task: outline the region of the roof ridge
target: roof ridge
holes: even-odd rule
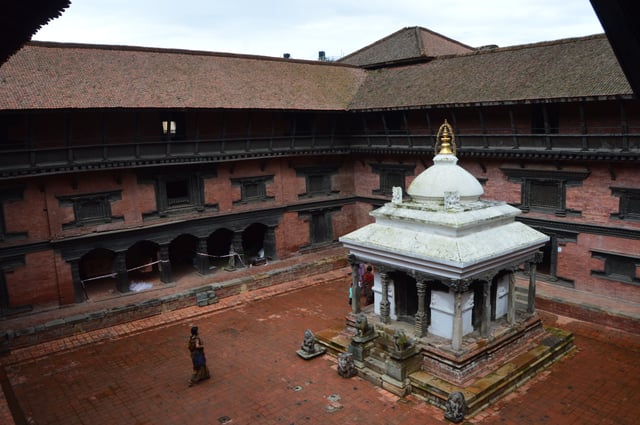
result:
[[[573,37],[554,40],[521,44],[502,47],[488,48],[473,48],[472,52],[457,54],[437,56],[437,59],[446,59],[455,57],[459,57],[475,55],[488,54],[499,52],[513,51],[550,46],[574,43],[576,42],[600,39],[607,39],[606,34],[602,33],[601,33],[578,37]]]
[[[70,49],[102,50],[109,51],[134,52],[150,53],[173,54],[198,56],[221,57],[254,60],[284,62],[303,63],[327,66],[358,67],[357,66],[333,61],[323,61],[304,59],[296,59],[262,55],[212,51],[184,49],[126,45],[93,44],[83,43],[32,40],[26,43],[23,48],[29,46],[49,48]]]

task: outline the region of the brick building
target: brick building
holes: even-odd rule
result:
[[[550,236],[538,277],[561,286],[640,303],[640,106],[605,36],[601,35],[518,46],[473,48],[420,27],[405,28],[334,63],[193,51],[31,42],[0,66],[0,307],[3,315],[31,308],[84,302],[99,285],[127,293],[136,282],[176,283],[188,273],[208,274],[229,266],[230,252],[239,267],[266,258],[280,259],[336,243],[338,237],[372,221],[367,213],[390,199],[392,186],[405,187],[432,162],[435,133],[445,118],[455,127],[460,164],[483,183],[486,198],[505,200],[525,211],[519,219]]]

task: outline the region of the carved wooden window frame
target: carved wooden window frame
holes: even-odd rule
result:
[[[238,178],[231,179],[232,185],[240,187],[241,193],[241,199],[233,202],[234,205],[240,205],[244,204],[269,201],[274,199],[274,196],[268,196],[266,187],[268,182],[269,183],[273,182],[273,175],[261,176]]]
[[[373,172],[379,175],[379,188],[372,191],[374,195],[392,196],[392,190],[394,186],[398,186],[402,188],[403,195],[406,191],[406,176],[414,175],[415,165],[393,164],[370,164]]]
[[[596,258],[604,261],[603,269],[599,270],[591,270],[591,275],[604,279],[610,280],[627,284],[631,284],[640,286],[640,276],[638,276],[638,267],[640,267],[640,257],[604,251],[591,250],[592,258]],[[626,274],[624,271],[620,273],[620,269],[626,269]]]
[[[57,197],[60,207],[70,206],[73,208],[74,216],[74,220],[63,224],[63,229],[74,227],[95,225],[125,220],[122,216],[112,216],[111,203],[121,199],[121,190],[111,191],[85,194],[62,196]],[[90,204],[93,205],[90,209],[86,206]],[[95,212],[91,214],[88,213],[91,209]]]
[[[611,187],[612,195],[613,196],[619,197],[619,205],[618,212],[610,215],[614,218],[617,218],[623,220],[640,220],[640,188]]]

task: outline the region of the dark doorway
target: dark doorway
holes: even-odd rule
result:
[[[266,225],[258,223],[254,223],[247,228],[243,233],[243,249],[245,258],[248,263],[251,263],[253,259],[265,257],[264,248],[264,240],[267,229]]]
[[[98,299],[113,296],[118,293],[116,276],[114,272],[114,266],[115,252],[102,248],[95,248],[80,258],[79,265],[79,271],[82,288],[87,299]]]
[[[171,267],[177,279],[187,274],[189,274],[195,271],[195,260],[198,240],[195,236],[188,234],[182,234],[174,239],[169,246],[169,258],[171,263]]]
[[[229,262],[228,256],[232,242],[233,236],[233,231],[223,228],[217,230],[210,235],[207,240],[207,247],[208,253],[211,257],[211,264],[217,268],[224,268]]]
[[[157,244],[150,241],[145,240],[137,242],[128,249],[126,253],[126,266],[129,271],[129,280],[133,286],[139,283],[153,284],[155,282],[159,282],[159,273],[158,254],[159,248]]]
[[[397,320],[413,324],[415,322],[415,318],[418,308],[418,302],[416,280],[412,277],[402,272],[390,272],[389,277],[394,281],[394,289],[395,309]]]

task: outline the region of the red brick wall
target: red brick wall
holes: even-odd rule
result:
[[[52,251],[46,251],[29,254],[25,256],[25,265],[16,267],[13,271],[5,272],[6,283],[11,307],[17,307],[25,305],[56,305],[59,299],[58,292],[58,288],[55,271],[56,269],[54,257]]]

